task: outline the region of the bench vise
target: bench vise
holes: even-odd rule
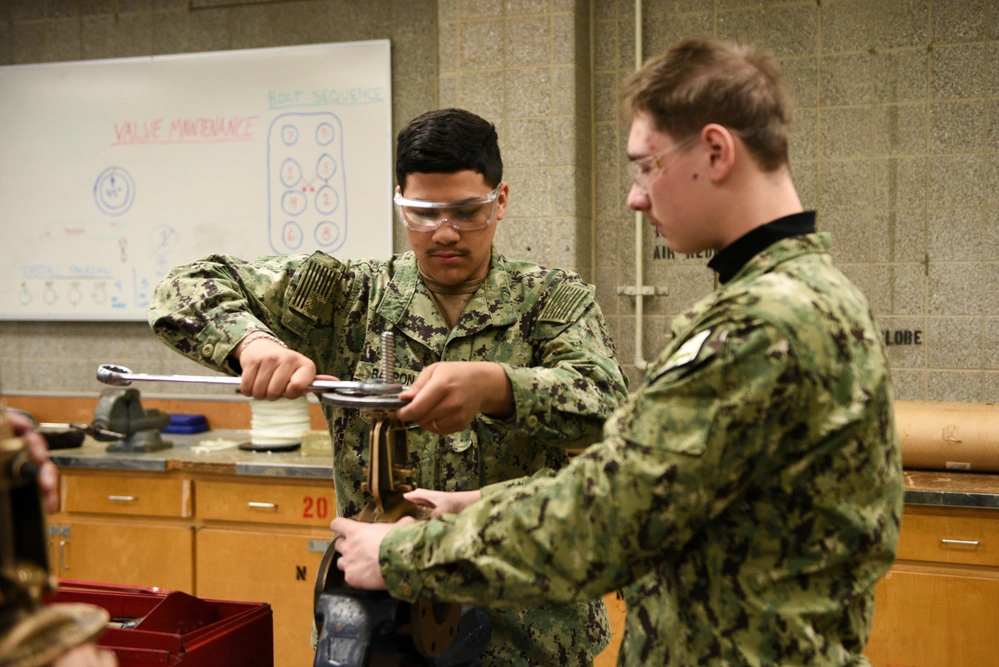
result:
[[[156,409],[144,410],[141,404],[139,391],[134,388],[115,387],[103,391],[100,396],[91,425],[93,429],[92,436],[99,441],[113,441],[107,448],[107,452],[127,452],[131,453],[152,452],[170,448],[172,443],[162,438],[160,431],[168,426],[170,422],[169,414]]]

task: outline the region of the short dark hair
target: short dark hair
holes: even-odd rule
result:
[[[459,109],[449,108],[427,112],[413,119],[398,135],[396,158],[396,175],[398,186],[404,190],[408,173],[453,173],[465,170],[471,170],[481,174],[492,189],[501,183],[503,166],[498,143],[498,136],[494,125],[473,113]]]
[[[767,53],[754,47],[738,46],[714,39],[688,39],[678,43],[659,56],[650,59],[626,81],[622,89],[622,100],[626,113],[647,112],[658,131],[667,133],[677,143],[697,134],[708,124],[716,123],[736,131],[761,169],[771,172],[788,163],[788,145],[793,109],[792,95],[775,60]]]

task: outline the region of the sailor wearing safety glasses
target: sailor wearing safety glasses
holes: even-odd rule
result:
[[[409,496],[441,513],[449,510],[439,491],[495,494],[507,481],[567,466],[567,448],[584,447],[600,439],[602,424],[626,395],[627,385],[591,286],[574,273],[505,258],[492,246],[496,230],[506,211],[510,188],[502,179],[502,163],[494,125],[464,110],[432,111],[413,120],[398,136],[395,209],[413,251],[387,259],[340,260],[322,253],[247,261],[216,255],[173,270],[161,281],[147,315],[155,333],[167,344],[207,367],[242,376],[242,393],[259,398],[298,397],[318,374],[361,380],[377,376],[382,331],[395,331],[396,379],[411,388],[399,397],[412,400],[396,414],[411,425],[407,438],[418,489]],[[539,664],[585,665],[609,642],[607,616],[601,600],[522,609],[489,610],[493,633],[480,665]],[[368,428],[360,411],[323,406],[332,438],[338,515],[352,518],[371,499],[364,489]]]

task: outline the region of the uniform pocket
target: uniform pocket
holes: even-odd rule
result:
[[[480,450],[478,438],[474,428],[470,427],[464,431],[439,438],[439,444],[437,450],[438,467],[437,476],[440,483],[440,489],[449,491],[475,489],[482,485],[480,477]]]

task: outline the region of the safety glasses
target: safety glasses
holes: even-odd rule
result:
[[[633,181],[638,187],[647,192],[652,184],[678,158],[683,150],[692,145],[699,139],[699,135],[695,135],[683,141],[655,154],[629,161],[628,166],[628,171]]]
[[[496,219],[498,194],[501,184],[483,196],[458,201],[440,202],[404,198],[398,188],[393,198],[397,215],[404,225],[411,230],[421,232],[432,232],[439,228],[442,224],[446,223],[459,232],[482,229],[490,225]]]

